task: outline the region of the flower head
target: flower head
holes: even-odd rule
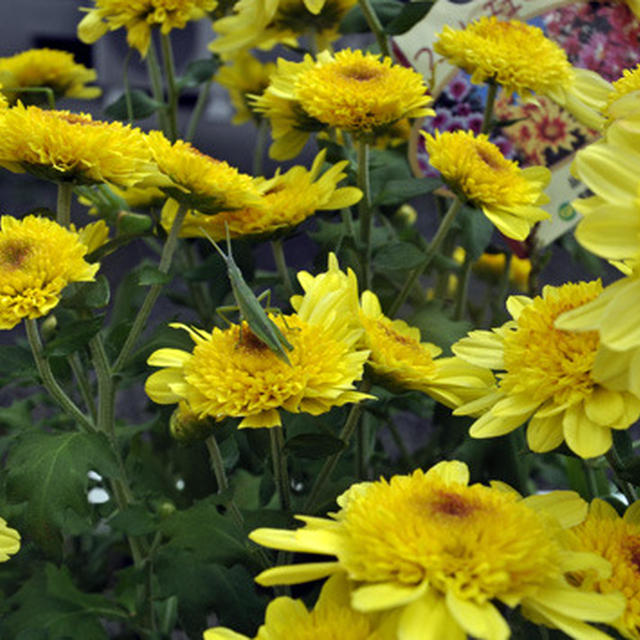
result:
[[[8,560],[10,556],[18,552],[20,548],[20,542],[21,538],[19,532],[9,527],[4,519],[0,517],[0,562],[4,562]]]
[[[116,122],[109,123],[92,119],[91,115],[66,111],[44,110],[34,106],[24,107],[21,103],[0,113],[0,165],[14,172],[29,172],[49,180],[71,182],[78,184],[110,183],[126,187],[138,184],[153,184],[163,181],[154,162],[142,132],[138,129]]]
[[[158,27],[164,35],[176,28],[183,29],[188,21],[198,20],[204,17],[207,11],[213,11],[218,4],[217,0],[94,0],[94,8],[85,10],[87,14],[78,25],[78,37],[82,41],[91,45],[108,32],[124,27],[127,31],[127,41],[130,46],[138,50],[143,57],[147,54],[150,42],[152,28]]]
[[[554,324],[560,314],[595,300],[602,290],[600,281],[544,287],[542,296],[531,299],[524,296],[511,296],[506,305],[514,320],[493,331],[475,331],[452,346],[454,353],[472,363],[498,371],[499,386],[483,398],[460,407],[453,413],[466,415],[476,412],[484,414],[471,426],[470,435],[480,438],[493,437],[510,432],[529,420],[527,439],[531,450],[539,452],[549,451],[565,441],[572,451],[584,458],[602,455],[612,446],[611,429],[626,429],[640,417],[640,400],[636,395],[609,384],[596,370],[596,360],[603,369],[617,368],[615,357],[601,348],[597,332],[577,332],[557,329]]]
[[[213,52],[225,54],[254,47],[271,50],[276,44],[283,44],[294,47],[298,45],[298,39],[305,34],[313,35],[316,40],[318,48],[323,49],[339,37],[339,26],[342,19],[358,0],[239,0],[234,6],[232,14],[216,21],[213,25],[214,30],[219,36],[211,43],[210,48]]]
[[[539,166],[520,169],[517,162],[505,159],[498,147],[489,141],[488,136],[481,134],[476,136],[471,132],[460,131],[440,133],[436,131],[435,136],[423,133],[430,164],[440,172],[443,178],[455,193],[479,207],[494,225],[507,237],[517,240],[524,240],[529,234],[532,225],[551,216],[539,206],[550,200],[542,191],[549,183],[551,174],[547,168]]]
[[[480,395],[484,395],[494,382],[494,376],[488,371],[470,364],[456,357],[438,358],[442,350],[434,344],[422,342],[419,329],[410,326],[402,320],[393,320],[383,315],[379,301],[376,295],[370,291],[364,291],[361,297],[360,320],[365,330],[364,345],[371,351],[368,362],[374,373],[390,386],[421,391],[450,407],[469,401]]]
[[[296,63],[279,60],[277,69],[271,80],[271,84],[261,96],[255,99],[255,108],[271,120],[274,140],[271,155],[280,159],[292,157],[300,151],[311,131],[332,127],[356,136],[374,137],[404,118],[414,118],[435,114],[428,106],[432,100],[420,75],[412,69],[392,64],[390,59],[356,50],[345,49],[333,55],[326,51],[321,52],[315,62],[308,54],[302,62]]]
[[[15,103],[19,98],[23,103],[46,102],[45,96],[41,94],[21,92],[21,88],[46,87],[51,89],[56,97],[64,97],[89,99],[98,97],[101,93],[101,88],[85,86],[96,80],[96,71],[75,62],[72,54],[65,51],[44,48],[25,51],[9,57],[0,58],[0,81],[5,88],[11,88],[11,91],[3,91],[10,103]]]
[[[255,183],[261,193],[259,205],[220,213],[214,216],[208,216],[195,211],[189,211],[182,225],[180,235],[184,237],[202,237],[205,232],[216,241],[225,238],[227,229],[231,238],[245,236],[270,234],[282,230],[287,230],[297,226],[317,211],[338,209],[349,206],[360,200],[362,192],[354,187],[336,187],[345,176],[343,170],[348,162],[342,160],[320,175],[326,152],[322,151],[317,156],[310,170],[298,165],[283,174],[277,173],[272,179],[257,178]],[[170,228],[177,211],[177,202],[169,200],[163,209],[162,223],[166,230]]]
[[[468,485],[469,471],[464,463],[453,461],[438,464],[425,473],[419,469],[410,475],[355,484],[338,498],[339,510],[328,518],[298,516],[306,525],[296,530],[257,529],[248,536],[257,543],[277,549],[334,556],[335,560],[267,569],[256,578],[263,585],[299,583],[342,572],[356,583],[350,603],[357,612],[397,611],[397,638],[463,638],[465,634],[485,640],[506,639],[511,633],[494,600],[513,608],[521,604],[531,614],[577,638],[587,629],[582,620],[612,620],[624,606],[618,593],[604,596],[590,607],[584,606],[594,595],[585,595],[565,581],[563,572],[576,564],[606,574],[607,563],[590,554],[576,554],[563,547],[563,530],[583,520],[587,505],[573,492],[557,492],[523,499],[507,486]]]
[[[502,86],[508,93],[515,92],[526,99],[533,93],[547,96],[568,110],[582,122],[594,128],[599,128],[604,121],[600,114],[611,86],[594,72],[572,67],[564,50],[545,36],[541,29],[517,20],[502,21],[493,16],[481,18],[460,29],[445,26],[434,47],[435,51],[445,57],[453,64],[471,74],[471,79],[473,83],[494,82]]]
[[[248,205],[259,205],[259,191],[251,176],[241,173],[227,163],[213,158],[199,151],[189,143],[179,140],[172,144],[160,131],[152,131],[147,136],[149,147],[159,169],[171,182],[170,186],[163,187],[168,195],[194,209],[206,214],[211,214],[226,210],[241,208]]]
[[[287,353],[290,363],[286,363],[253,333],[246,322],[235,324],[224,330],[214,328],[211,333],[181,325],[171,325],[187,330],[196,344],[192,353],[176,349],[161,349],[153,353],[148,360],[149,365],[165,367],[150,376],[145,387],[147,394],[156,402],[163,404],[186,402],[190,411],[200,418],[209,416],[219,421],[227,417],[242,417],[239,427],[271,427],[281,425],[280,410],[317,415],[327,412],[333,407],[363,400],[371,396],[353,390],[354,382],[361,378],[368,352],[356,347],[362,332],[349,321],[347,289],[355,280],[353,273],[347,282],[336,280],[321,293],[317,290],[299,299],[295,314],[269,316],[294,349]]]
[[[588,515],[584,521],[569,531],[569,545],[574,551],[595,553],[608,561],[612,568],[610,575],[601,576],[591,571],[572,573],[570,579],[584,591],[600,593],[622,592],[626,600],[626,607],[620,618],[610,623],[626,638],[636,640],[640,638],[640,502],[636,502],[629,506],[621,519],[612,506],[600,499],[594,499],[590,505]]]
[[[640,92],[640,63],[634,69],[625,69],[622,76],[617,80],[612,83],[612,90],[608,96],[604,114],[611,120],[630,115],[638,112],[638,103]]]
[[[320,638],[348,640],[393,640],[390,625],[381,625],[376,616],[359,612],[352,609],[349,603],[350,594],[348,580],[342,575],[334,575],[325,582],[320,593],[318,601],[310,612],[301,600],[294,600],[288,597],[280,597],[270,602],[266,610],[264,623],[258,631],[256,640],[288,640],[292,638],[299,640],[316,640]],[[246,637],[224,628],[216,627],[204,631],[204,640],[250,640]]]
[[[79,233],[65,228],[48,219],[31,215],[19,220],[5,215],[0,220],[0,329],[11,329],[24,318],[37,318],[45,315],[58,304],[62,290],[71,282],[92,280],[100,265],[87,263],[83,258],[89,250]],[[85,241],[94,235],[90,233],[84,236]]]

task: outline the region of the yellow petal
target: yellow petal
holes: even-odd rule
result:
[[[304,527],[296,530],[290,530],[270,528],[259,528],[252,531],[248,536],[253,542],[271,548],[296,552],[325,554],[334,556],[340,545],[343,537],[332,531]]]
[[[494,605],[487,601],[482,605],[469,600],[464,600],[455,596],[451,589],[446,593],[446,603],[450,612],[461,627],[470,635],[482,640],[505,640],[510,637],[510,630],[508,625]]]
[[[563,423],[563,431],[565,440],[570,449],[583,458],[590,458],[602,455],[610,449],[612,444],[611,430],[607,427],[603,427],[591,421],[585,414],[581,405],[574,405],[565,412]]]
[[[363,586],[354,590],[351,597],[351,604],[354,609],[365,612],[384,610],[402,606],[414,601],[424,595],[428,587],[428,583],[424,582],[416,586],[406,586],[393,582],[391,583],[383,583]]]
[[[638,525],[640,524],[640,501],[636,501],[630,505],[625,512],[623,518],[627,523]],[[609,506],[608,503],[604,503]],[[613,507],[610,508],[613,509]]]
[[[532,451],[540,453],[546,452],[556,448],[563,442],[563,432],[562,425],[563,417],[562,413],[557,413],[554,415],[540,417],[536,414],[530,421],[528,425],[526,434],[528,446]]]
[[[426,478],[437,477],[444,481],[447,484],[462,484],[467,485],[469,481],[470,477],[468,466],[463,462],[455,460],[451,461],[441,461],[429,469],[425,476]]]
[[[217,627],[215,628],[211,628],[204,631],[203,638],[205,640],[250,640],[247,636],[237,633],[229,629],[221,627]]]
[[[588,505],[575,491],[558,490],[545,494],[541,494],[529,496],[523,499],[523,503],[534,510],[546,513],[552,516],[560,523],[563,528],[568,528],[580,524],[587,515]]]
[[[338,562],[319,562],[317,563],[304,563],[267,569],[255,577],[255,581],[262,586],[269,586],[291,584],[297,584],[317,580],[342,570]]]
[[[529,416],[526,414],[519,414],[515,416],[498,417],[489,412],[478,419],[470,426],[469,434],[475,438],[485,438],[501,436],[512,431],[526,422]]]
[[[585,413],[590,420],[602,426],[610,426],[619,421],[623,414],[624,410],[624,402],[621,394],[617,392],[608,390],[601,387],[596,387],[589,396],[586,397],[584,404]]]
[[[576,619],[598,622],[610,622],[617,619],[622,613],[625,607],[626,601],[623,595],[617,592],[605,595],[599,593],[582,591],[568,586],[554,587],[546,586],[535,596],[535,600],[549,610],[553,610]]]
[[[471,363],[481,367],[492,369],[504,369],[503,354],[503,340],[500,335],[490,331],[477,330],[470,332],[466,338],[463,338],[454,344],[451,349],[454,354]]]
[[[406,606],[402,612],[398,624],[398,640],[460,640],[465,640],[466,634],[451,615],[442,596],[433,589],[429,589],[425,595]]]
[[[181,367],[193,356],[189,353],[180,349],[168,348],[162,348],[152,353],[147,360],[148,365],[162,367]]]
[[[176,384],[180,384],[184,382],[184,378],[181,370],[173,369],[163,369],[152,374],[145,382],[145,392],[153,401],[159,404],[173,404],[178,402],[184,398],[174,390]]]

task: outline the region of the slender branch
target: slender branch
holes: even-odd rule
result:
[[[388,40],[381,23],[371,4],[370,0],[358,0],[360,8],[364,16],[371,31],[375,36],[381,52],[385,56],[393,58],[389,45]]]
[[[133,108],[130,85],[128,74],[129,64],[134,49],[129,48],[125,57],[123,65],[123,85],[128,123],[132,123],[134,119]]]
[[[439,249],[455,219],[456,216],[462,205],[462,201],[456,197],[445,216],[442,220],[438,229],[427,249],[425,255],[423,262],[411,271],[402,289],[392,304],[388,312],[388,316],[394,316],[406,299],[415,283],[432,261]]]
[[[188,125],[186,136],[186,141],[192,141],[195,136],[196,131],[207,104],[213,79],[211,78],[201,86],[197,100]]]
[[[498,84],[494,82],[488,82],[487,85],[488,90],[487,93],[487,98],[485,103],[485,107],[483,115],[483,120],[481,129],[481,133],[486,134],[490,134],[492,127],[492,122],[493,112],[498,86]]]
[[[169,138],[174,143],[178,136],[178,89],[176,83],[176,78],[174,58],[170,37],[170,35],[162,33],[161,36],[161,43],[163,58],[163,64],[168,93],[168,114]]]
[[[369,166],[369,146],[367,142],[360,140],[357,143],[357,156],[358,160],[357,175],[357,185],[364,194],[359,204],[360,242],[362,246],[362,251],[363,285],[365,289],[371,287],[371,236],[373,224],[370,189]]]
[[[64,227],[69,227],[71,220],[71,203],[73,191],[73,184],[69,182],[58,182],[57,198],[56,215],[56,219],[59,224]]]
[[[620,474],[620,470],[623,466],[621,458],[615,447],[615,442],[605,456],[615,476],[617,484],[627,500],[628,504],[632,504],[637,498],[636,492],[633,486],[627,481],[622,478]]]
[[[158,118],[160,127],[167,136],[169,135],[167,115],[164,104],[165,104],[164,92],[162,82],[162,75],[153,38],[151,38],[147,56],[147,65],[148,73],[151,83],[154,100],[163,105],[158,112]]]
[[[286,262],[283,246],[282,238],[277,238],[271,241],[271,246],[275,263],[279,276],[282,281],[285,288],[287,298],[291,297],[294,293],[294,290]]]
[[[44,348],[40,336],[36,320],[28,318],[25,321],[25,327],[27,336],[36,365],[44,386],[53,398],[68,415],[78,422],[83,429],[88,432],[95,432],[95,426],[89,419],[77,406],[73,401],[60,386],[55,378],[48,361],[44,353]]]
[[[68,356],[67,360],[73,373],[81,395],[82,399],[90,413],[92,421],[96,423],[97,417],[97,412],[92,390],[82,363],[77,353],[75,353]]]
[[[273,427],[269,429],[271,448],[271,454],[273,466],[273,471],[280,502],[281,509],[285,511],[289,511],[291,507],[291,502],[290,485],[288,473],[286,457],[284,453],[284,437],[282,427]]]
[[[471,254],[467,252],[463,263],[461,276],[458,280],[453,320],[462,320],[467,305],[468,288],[472,264]]]
[[[269,127],[268,120],[265,118],[261,118],[257,128],[255,145],[253,153],[252,174],[257,177],[263,174],[263,168],[264,152],[266,144]]]
[[[119,372],[129,355],[140,335],[144,329],[151,311],[163,288],[163,284],[154,284],[150,288],[136,317],[130,331],[112,368],[112,374]],[[161,273],[168,274],[171,262],[177,246],[179,234],[187,209],[187,205],[181,204],[177,212],[168,237],[163,249],[158,269]]]

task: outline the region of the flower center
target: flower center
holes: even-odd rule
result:
[[[583,305],[597,297],[603,287],[598,280],[590,283],[570,283],[557,288],[549,288],[542,298],[538,297],[522,311],[517,321],[517,328],[508,333],[504,340],[504,358],[506,373],[501,376],[501,388],[510,393],[525,393],[542,402],[552,398],[556,404],[576,402],[591,394],[595,384],[591,375],[600,338],[596,331],[580,332],[565,331],[554,328],[555,320],[560,314]]]
[[[257,352],[261,352],[269,349],[268,345],[263,341],[252,331],[248,325],[244,324],[239,329],[238,346],[239,346],[248,351]]]
[[[6,243],[4,247],[0,247],[0,266],[13,270],[21,267],[33,249],[30,244],[24,241],[17,240]]]
[[[359,64],[337,70],[342,76],[350,80],[354,80],[360,82],[370,81],[383,75],[382,69],[378,68],[374,68],[367,65]]]

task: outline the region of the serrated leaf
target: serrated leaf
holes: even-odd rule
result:
[[[494,229],[493,225],[480,210],[465,206],[458,213],[457,225],[461,228],[461,242],[465,250],[470,256],[473,261],[477,260],[483,254],[490,243],[492,238]]]
[[[425,16],[432,8],[435,0],[424,2],[419,1],[411,2],[403,6],[399,14],[384,27],[385,33],[392,36],[399,35],[407,32]]]
[[[442,185],[442,181],[434,178],[409,178],[405,179],[395,179],[387,181],[376,197],[374,205],[397,205],[405,203],[412,198],[430,193]]]
[[[69,355],[77,351],[86,345],[100,330],[104,320],[104,316],[102,315],[87,319],[77,320],[66,323],[59,330],[54,338],[45,344],[45,354],[49,357],[60,357]]]
[[[81,516],[87,516],[91,510],[87,500],[88,470],[95,470],[107,477],[118,477],[119,467],[104,434],[68,433],[55,435],[41,432],[29,432],[14,445],[7,461],[7,495],[11,503],[26,502],[22,531],[36,541],[47,553],[54,553],[58,550],[67,510],[72,510]]]
[[[159,108],[164,107],[164,103],[157,101],[149,96],[147,93],[139,90],[133,90],[129,92],[131,101],[132,117],[134,120],[147,118],[155,113]],[[106,107],[105,114],[110,118],[128,122],[129,117],[126,97],[124,93],[114,102]]]
[[[473,328],[472,324],[466,321],[455,321],[448,317],[438,302],[432,302],[427,304],[412,317],[410,323],[420,329],[423,337],[423,340],[434,343],[446,351],[449,351],[452,344],[464,336]]]
[[[158,268],[150,266],[143,266],[138,272],[138,284],[141,286],[149,286],[157,284],[167,284],[171,279],[171,275],[161,272]]]
[[[423,262],[425,257],[423,252],[414,245],[406,242],[394,242],[396,243],[384,245],[374,253],[373,262],[377,271],[398,270],[409,270],[418,266]]]
[[[308,433],[294,436],[286,441],[285,446],[285,451],[301,457],[313,459],[321,459],[343,450],[345,447],[345,442],[338,438],[324,434],[316,434]]]
[[[193,88],[210,80],[219,68],[221,63],[220,59],[216,55],[214,57],[192,61],[188,65],[185,74],[177,80],[177,84],[178,88]]]

